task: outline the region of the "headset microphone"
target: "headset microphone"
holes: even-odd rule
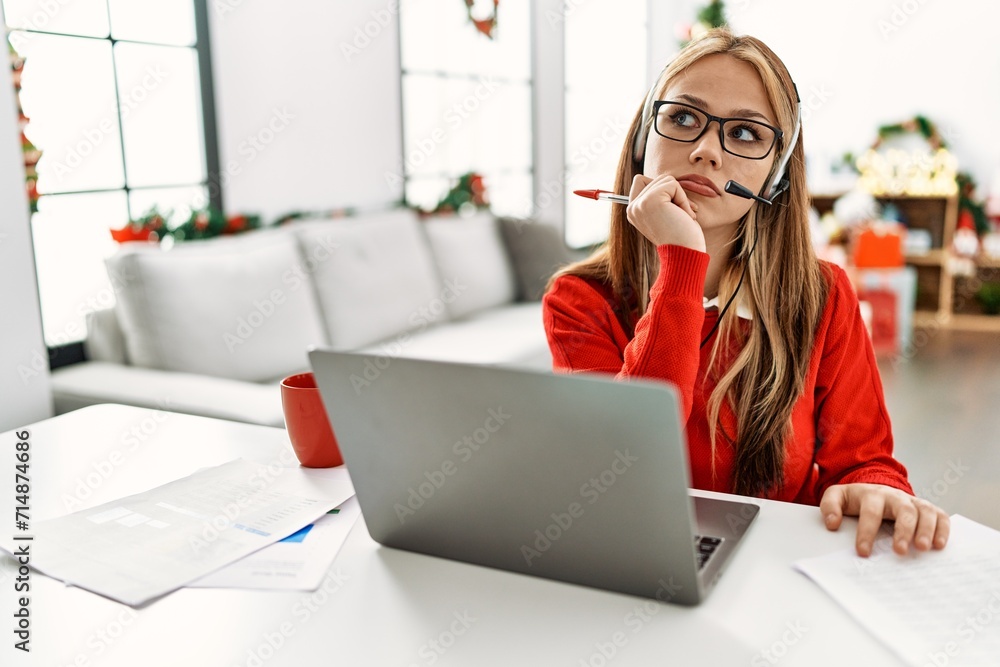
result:
[[[768,199],[756,195],[748,188],[740,184],[733,180],[729,180],[724,187],[725,192],[747,199],[750,199],[769,205],[773,204],[773,199]]]

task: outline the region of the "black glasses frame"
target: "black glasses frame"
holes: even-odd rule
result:
[[[652,125],[654,130],[658,135],[671,140],[686,143],[692,143],[698,141],[705,133],[713,121],[717,121],[720,144],[724,151],[735,156],[746,159],[757,160],[765,159],[771,152],[778,141],[783,135],[783,130],[761,121],[737,117],[718,117],[690,104],[667,100],[658,100],[653,103],[652,118]],[[759,157],[748,157],[732,151],[728,149],[724,134],[724,125],[730,121],[748,122],[766,127],[774,132],[774,136],[770,145],[765,153]],[[694,139],[685,140],[665,135],[659,130],[657,121],[659,109],[666,104],[685,107],[693,110],[706,117],[707,121],[701,132]]]

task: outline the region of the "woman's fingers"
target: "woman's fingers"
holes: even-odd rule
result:
[[[947,544],[950,534],[950,517],[942,509],[935,507],[937,514],[937,519],[934,536],[932,543],[934,549],[943,549]]]
[[[843,485],[835,485],[828,488],[821,499],[820,506],[820,510],[825,524],[828,529],[834,531],[840,527],[844,515],[846,500],[846,487]]]
[[[688,197],[686,192],[672,175],[665,174],[652,178],[639,174],[634,177],[630,193],[630,200],[635,201],[642,194],[648,198],[660,198],[659,204],[673,204],[679,207],[692,218],[696,218],[697,207]]]
[[[857,553],[865,558],[870,555],[883,520],[894,520],[893,549],[897,554],[905,554],[912,545],[916,550],[941,549],[946,545],[950,534],[950,519],[944,511],[928,501],[914,497],[900,490],[876,484],[857,483],[830,486],[825,492],[820,503],[820,508],[826,527],[830,530],[838,530],[844,516],[858,516],[856,543]]]
[[[860,508],[858,512],[858,523],[856,539],[856,550],[859,555],[866,557],[871,554],[875,539],[881,526],[885,513],[885,497],[879,493],[866,493],[862,490],[862,496],[860,500]],[[848,495],[852,495],[849,490]]]
[[[636,201],[643,190],[653,179],[652,179],[641,174],[637,174],[633,179],[630,189],[629,196],[630,202]]]
[[[909,497],[904,498],[892,497],[889,503],[889,516],[885,517],[895,520],[893,540],[893,550],[900,555],[906,554],[911,543],[915,543],[914,537],[918,526],[918,520],[923,520],[916,506]],[[933,525],[931,530],[933,534]]]
[[[889,514],[886,518],[895,520],[894,539],[893,550],[900,554],[905,554],[911,544],[918,550],[925,551],[932,548],[941,549],[946,545],[950,529],[950,520],[946,513],[929,501],[909,496],[900,492],[899,496],[894,496],[891,501]]]
[[[940,549],[944,547],[947,541],[950,530],[950,519],[944,511],[927,501],[914,498],[913,503],[919,516],[913,542],[914,546],[919,550],[928,550],[932,548]]]
[[[635,175],[630,190],[630,202],[627,206],[626,213],[629,222],[650,241],[656,245],[672,244],[688,247],[705,252],[704,233],[695,219],[696,209],[676,180],[672,176],[664,175],[652,178],[642,175]]]

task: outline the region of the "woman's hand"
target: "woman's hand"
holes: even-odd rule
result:
[[[662,175],[653,179],[640,174],[634,177],[629,194],[630,200],[626,210],[628,221],[654,245],[669,244],[683,246],[704,252],[706,248],[704,233],[696,221],[697,205],[689,200],[687,194],[672,175]]]
[[[947,544],[950,528],[950,519],[946,513],[929,501],[914,497],[901,490],[878,484],[853,483],[831,486],[825,492],[819,505],[828,530],[837,530],[844,516],[859,516],[855,548],[860,556],[867,557],[871,554],[875,538],[884,519],[895,520],[893,550],[899,554],[906,554],[911,543],[921,552],[931,548],[942,549]]]

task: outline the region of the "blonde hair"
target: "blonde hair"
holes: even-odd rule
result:
[[[754,314],[749,333],[745,333],[734,316],[723,318],[709,356],[709,372],[717,383],[707,402],[714,473],[716,441],[719,431],[735,449],[734,492],[745,495],[763,495],[776,491],[783,482],[785,443],[792,435],[791,416],[794,405],[803,392],[817,326],[826,301],[828,287],[812,247],[808,222],[809,207],[801,133],[785,170],[790,186],[769,205],[756,204],[739,220],[728,265],[719,280],[719,303],[726,303],[735,291],[745,266],[747,276],[731,311],[741,304]],[[624,206],[613,206],[608,240],[586,260],[565,267],[550,280],[549,285],[561,275],[574,275],[610,284],[625,328],[633,336],[635,323],[648,309],[649,290],[660,268],[655,246],[628,222]],[[791,77],[782,62],[764,43],[750,36],[736,36],[725,28],[712,30],[686,47],[665,68],[655,88],[660,95],[676,76],[707,55],[725,54],[750,64],[757,70],[786,142],[795,134],[797,97]],[[652,119],[644,118],[641,106],[633,119],[618,165],[614,191],[628,193],[634,176],[642,173],[644,163],[633,156],[633,145],[639,132],[647,133]],[[720,410],[724,400],[737,417],[737,433],[733,435],[718,427]],[[727,368],[721,368],[720,355],[733,342],[740,351]],[[778,160],[774,159],[767,183],[773,178]],[[775,153],[780,156],[785,147],[780,140]]]

